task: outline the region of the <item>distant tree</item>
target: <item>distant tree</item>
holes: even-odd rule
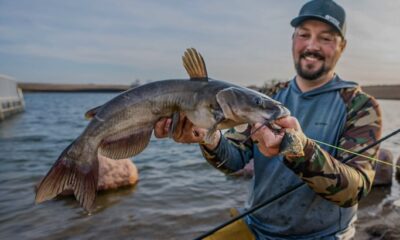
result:
[[[134,87],[140,86],[141,84],[141,80],[138,78],[136,78],[134,82],[130,85],[131,88]]]
[[[271,79],[266,81],[259,89],[259,91],[265,94],[269,95],[269,94],[274,87],[279,83],[284,82],[288,81],[287,80],[275,78],[273,78]]]

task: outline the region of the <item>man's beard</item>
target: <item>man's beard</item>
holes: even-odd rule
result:
[[[317,53],[314,53],[306,52],[302,54],[301,54],[299,58],[299,61],[295,62],[295,68],[299,76],[306,80],[313,81],[318,79],[322,76],[329,71],[324,64],[318,69],[317,70],[312,72],[305,69],[303,70],[301,66],[301,59],[307,57],[307,55],[313,55],[323,61],[324,59],[324,57]]]

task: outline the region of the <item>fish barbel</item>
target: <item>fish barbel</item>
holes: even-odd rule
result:
[[[203,57],[192,48],[186,51],[183,57],[183,63],[190,77],[190,80],[165,80],[153,82],[125,91],[106,103],[87,112],[86,116],[92,119],[82,134],[75,139],[61,154],[40,184],[37,191],[35,202],[39,203],[53,198],[66,189],[72,189],[76,198],[85,210],[90,211],[94,204],[98,179],[98,154],[114,159],[120,159],[132,157],[143,151],[149,143],[155,123],[162,117],[176,116],[176,113],[183,112],[194,125],[209,130],[204,141],[210,141],[211,137],[216,130],[230,128],[245,123],[270,122],[290,114],[288,110],[281,104],[265,95],[227,82],[209,79],[207,73]]]

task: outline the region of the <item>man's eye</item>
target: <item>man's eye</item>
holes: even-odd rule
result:
[[[331,36],[322,36],[321,39],[323,42],[331,42],[335,39]]]
[[[302,39],[307,39],[309,36],[309,34],[304,33],[300,33],[299,32],[298,37]]]

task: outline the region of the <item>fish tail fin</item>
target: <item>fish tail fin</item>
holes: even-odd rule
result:
[[[72,144],[66,148],[39,185],[36,194],[35,202],[40,203],[52,199],[65,190],[72,189],[76,198],[84,209],[89,212],[93,207],[96,194],[98,179],[98,159],[96,154],[95,158],[90,161],[83,166],[79,164],[68,156],[68,150],[71,148]]]

